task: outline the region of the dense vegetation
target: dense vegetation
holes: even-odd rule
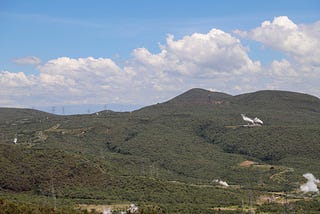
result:
[[[68,214],[72,213],[77,214],[96,214],[97,212],[77,209],[64,208],[60,209],[55,209],[51,206],[43,205],[37,205],[29,203],[24,203],[13,201],[8,200],[1,198],[0,199],[0,214],[16,214],[31,213],[35,213],[56,214]]]
[[[0,109],[0,192],[3,197],[9,198],[13,195],[26,194],[36,197],[56,198],[58,207],[68,201],[69,206],[86,203],[108,204],[133,202],[145,208],[145,213],[151,212],[209,213],[222,212],[227,213],[250,212],[249,207],[254,207],[259,211],[272,210],[283,213],[283,205],[276,203],[257,205],[260,195],[272,196],[276,192],[288,193],[295,200],[288,205],[297,212],[309,206],[310,214],[320,208],[311,204],[320,199],[316,197],[306,202],[297,188],[304,182],[303,173],[310,172],[319,178],[320,126],[320,100],[312,96],[298,93],[278,91],[263,91],[235,96],[198,89],[193,89],[167,102],[143,108],[137,111],[120,113],[108,111],[85,115],[60,116],[27,109]],[[244,123],[240,116],[243,112],[249,116],[261,118],[265,123],[262,127],[243,127]],[[230,187],[222,187],[215,180],[227,181]],[[247,165],[240,164],[248,160],[255,164]],[[11,143],[16,136],[17,144]]]

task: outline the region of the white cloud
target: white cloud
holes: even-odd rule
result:
[[[39,81],[43,86],[48,88],[52,91],[57,91],[54,93],[60,93],[67,92],[69,95],[79,99],[86,97],[87,102],[100,102],[107,100],[113,103],[112,97],[119,96],[123,92],[128,90],[130,81],[134,73],[128,70],[121,69],[115,62],[108,58],[98,58],[98,59],[91,57],[74,59],[66,57],[51,60],[39,67],[40,74]]]
[[[22,65],[39,65],[41,62],[42,61],[38,58],[34,56],[26,56],[28,57],[17,58],[13,59],[13,61],[15,64]]]
[[[294,77],[298,76],[298,74],[293,67],[289,61],[285,59],[280,60],[282,61],[274,60],[271,64],[270,71],[271,71],[273,75],[281,77]]]
[[[133,57],[130,61],[130,68],[136,72],[141,82],[144,86],[155,91],[155,93],[161,93],[166,94],[166,97],[171,97],[175,93],[195,87],[201,87],[208,88],[220,86],[220,90],[230,91],[230,85],[234,82],[239,82],[239,76],[244,75],[257,75],[261,69],[260,62],[251,60],[248,55],[248,49],[242,46],[240,40],[220,30],[214,29],[205,34],[195,33],[177,40],[175,40],[173,35],[168,35],[165,45],[160,45],[160,53],[154,54],[145,48],[138,48],[133,51]]]
[[[120,97],[126,92],[130,93],[130,82],[134,73],[127,69],[122,69],[114,63],[111,59],[105,58],[95,58],[91,57],[74,59],[66,57],[51,60],[37,67],[39,71],[39,75],[26,75],[22,72],[16,73],[5,71],[0,72],[0,87],[3,94],[13,97],[17,95],[24,99],[25,104],[33,106],[35,102],[38,105],[61,105],[71,103],[88,103],[92,104],[97,103],[113,102],[118,101],[115,97]],[[122,102],[126,103],[126,98],[123,98]]]
[[[261,42],[264,45],[285,53],[285,57],[273,60],[270,64],[262,67],[259,60],[252,60],[249,56],[249,48],[242,45],[241,40],[230,34],[214,28],[207,33],[194,33],[175,40],[174,35],[168,35],[165,44],[159,45],[159,53],[153,53],[145,48],[137,48],[132,51],[132,57],[125,62],[123,67],[117,64],[110,58],[75,58],[63,57],[50,60],[41,64],[39,59],[35,57],[29,57],[16,59],[16,63],[37,65],[38,75],[27,75],[23,72],[15,73],[7,71],[0,71],[0,106],[10,104],[27,106],[81,104],[111,103],[134,104],[140,104],[145,105],[164,101],[184,91],[194,87],[209,88],[214,88],[219,91],[236,94],[264,89],[277,89],[299,91],[320,96],[319,84],[320,80],[319,41],[320,35],[319,30],[320,22],[306,25],[296,24],[287,17],[277,17],[272,21],[265,21],[258,27],[249,31],[237,31],[238,35]]]
[[[265,76],[269,78],[269,82],[265,86],[265,88],[291,90],[298,91],[320,95],[320,90],[319,86],[320,78],[320,30],[319,32],[320,22],[317,22],[309,24],[297,24],[284,15],[273,19],[273,21],[265,21],[258,27],[249,31],[244,31],[236,30],[235,33],[243,37],[251,39],[259,42],[265,46],[284,53],[286,58],[281,59],[275,59],[270,65],[263,68]]]
[[[99,88],[100,86],[104,86],[105,89],[107,84],[112,83],[116,83],[121,84],[129,79],[128,78],[132,73],[127,72],[123,70],[114,63],[111,59],[105,58],[100,58],[96,59],[92,57],[74,59],[66,57],[62,57],[57,59],[51,60],[44,64],[38,67],[40,74],[40,78],[42,82],[48,85],[61,85],[82,89],[91,90]],[[84,88],[88,86],[91,88]]]
[[[5,91],[5,87],[4,86],[11,88],[12,87],[19,87],[19,88],[28,86],[32,85],[32,75],[29,79],[23,72],[14,73],[6,71],[0,71],[0,86],[4,89],[3,92]]]
[[[296,61],[302,63],[309,63],[312,65],[320,65],[319,59],[320,51],[320,34],[319,32],[320,22],[315,23],[306,25],[297,25],[286,16],[281,16],[279,17],[275,17],[272,22],[268,21],[264,21],[261,26],[250,31],[241,31],[237,30],[236,33],[244,37],[252,39],[262,43],[270,47],[285,53]]]
[[[34,80],[34,76],[27,76],[22,72],[15,73],[7,71],[0,71],[0,106],[23,106],[27,103],[24,103],[24,98],[29,96],[30,95],[29,91],[31,91],[29,89],[33,87],[35,82]]]
[[[145,65],[168,72],[174,72],[181,75],[198,78],[212,78],[223,75],[239,75],[245,73],[256,72],[260,70],[260,62],[257,61],[253,62],[249,57],[247,53],[247,49],[243,47],[240,41],[229,34],[217,29],[213,29],[206,34],[195,33],[189,36],[186,36],[179,40],[174,40],[174,36],[170,35],[167,37],[167,41],[165,45],[161,46],[161,52],[158,54],[152,54],[147,50],[143,48],[135,49],[133,54],[136,60]]]

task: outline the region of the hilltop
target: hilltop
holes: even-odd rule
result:
[[[188,104],[189,105],[200,104],[204,104],[217,103],[220,101],[224,100],[229,97],[232,97],[232,95],[220,92],[214,92],[203,89],[198,88],[194,88],[187,91],[164,103],[169,104],[177,104],[184,105]]]
[[[2,121],[6,121],[21,120],[26,120],[38,118],[42,118],[50,116],[54,116],[53,115],[45,112],[33,109],[19,108],[0,108],[0,117]]]
[[[164,211],[189,213],[200,212],[214,212],[213,206],[239,206],[242,202],[249,206],[248,195],[252,195],[251,200],[257,201],[260,195],[269,195],[273,192],[290,191],[294,198],[305,204],[298,190],[300,184],[304,182],[303,173],[310,172],[319,178],[320,126],[320,98],[300,93],[281,91],[261,91],[234,96],[219,92],[213,92],[202,89],[192,89],[166,102],[142,108],[132,112],[122,112],[102,111],[97,114],[58,116],[32,110],[16,109],[0,109],[1,120],[0,167],[0,185],[2,194],[7,197],[11,194],[30,194],[34,197],[51,196],[53,183],[57,197],[76,203],[124,203],[133,202],[142,205],[158,205]],[[240,113],[245,113],[249,116],[262,118],[265,126],[253,128],[241,127],[245,123],[241,118]],[[217,179],[229,183],[229,188],[218,186]],[[302,205],[291,203],[292,209],[298,212]],[[11,142],[14,136],[19,137],[16,146]],[[248,162],[255,163],[247,167],[243,164]]]

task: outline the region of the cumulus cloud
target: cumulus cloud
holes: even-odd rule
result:
[[[318,49],[320,46],[319,36],[319,32],[314,29],[319,29],[320,23],[318,22],[313,24],[307,25],[297,25],[286,16],[281,16],[279,17],[275,17],[272,22],[268,21],[264,21],[261,26],[252,30],[248,32],[236,31],[239,35],[255,40],[273,48],[284,52],[298,61],[319,64],[319,58],[320,50]]]
[[[27,103],[24,103],[25,99],[24,98],[29,96],[30,94],[28,89],[33,87],[35,82],[34,76],[32,75],[28,76],[21,72],[16,73],[7,71],[0,71],[0,106],[23,106]]]
[[[264,21],[261,26],[250,31],[241,31],[237,30],[235,32],[243,37],[249,38],[260,42],[265,45],[285,53],[294,60],[300,63],[308,63],[312,65],[320,66],[319,56],[320,52],[320,31],[319,33],[320,22],[309,24],[304,24],[298,25],[296,24],[286,16],[282,16],[278,17],[275,17],[272,22],[270,21]]]
[[[30,86],[32,83],[32,78],[28,78],[23,72],[14,73],[6,71],[0,71],[0,84],[3,88],[3,86],[10,87],[21,87]]]
[[[41,62],[42,61],[38,58],[34,56],[26,56],[28,57],[16,58],[12,60],[15,64],[22,65],[39,65]]]
[[[26,57],[13,60],[18,64],[32,64],[39,72],[35,75],[27,75],[22,72],[17,73],[6,71],[0,71],[0,105],[12,104],[19,105],[22,99],[26,106],[41,105],[92,104],[98,103],[149,104],[164,101],[184,91],[195,87],[212,88],[229,93],[236,94],[263,89],[279,89],[300,91],[320,95],[320,90],[318,86],[320,81],[320,53],[319,30],[320,22],[309,24],[296,24],[287,17],[275,17],[273,21],[265,21],[258,27],[248,31],[241,31],[237,30],[235,36],[218,29],[213,29],[206,33],[194,33],[177,39],[172,35],[167,36],[165,44],[159,45],[158,54],[142,47],[132,50],[132,57],[126,60],[121,66],[108,58],[96,58],[92,57],[80,58],[61,57],[41,63],[37,57]],[[274,60],[270,64],[262,66],[259,60],[252,60],[249,55],[249,47],[245,47],[236,35],[257,41],[264,45],[284,53],[284,58]]]
[[[264,21],[260,26],[249,31],[243,31],[237,30],[234,32],[242,37],[254,40],[260,42],[262,45],[284,53],[285,58],[281,59],[276,59],[268,66],[263,69],[265,75],[269,78],[269,82],[265,86],[271,89],[278,89],[295,90],[312,93],[319,95],[320,89],[317,84],[320,80],[319,71],[320,73],[320,33],[318,29],[320,28],[320,22],[317,22],[309,24],[296,24],[286,16],[279,16],[281,17],[276,17],[271,21]]]
[[[147,50],[143,48],[135,49],[133,54],[135,58],[135,60],[142,64],[155,69],[178,74],[185,76],[199,78],[211,78],[218,77],[222,75],[238,75],[246,73],[257,72],[260,70],[260,61],[252,61],[247,54],[247,50],[238,39],[229,34],[217,29],[213,29],[205,34],[195,33],[189,36],[186,36],[178,40],[174,40],[174,35],[168,35],[165,45],[160,46],[161,50],[160,54],[152,54]]]
[[[166,60],[165,56],[167,51],[163,50],[158,54],[154,54],[150,53],[147,49],[143,48],[137,48],[132,53],[133,57],[128,63],[128,65],[123,69],[130,70],[137,74],[133,81],[133,86],[138,90],[149,90],[159,92],[163,92],[174,91],[179,90],[179,83],[182,83],[182,79],[179,77],[168,71],[168,67],[170,66]]]
[[[58,58],[57,59],[51,60],[44,64],[38,67],[40,74],[40,81],[48,85],[59,86],[67,86],[77,88],[84,88],[88,86],[95,88],[105,87],[111,83],[118,83],[120,84],[126,81],[131,74],[130,72],[126,72],[116,65],[117,64],[108,58],[100,58],[96,59],[92,57],[74,59],[66,57]],[[91,90],[88,87],[87,90]]]
[[[151,53],[147,48],[138,48],[133,51],[129,67],[137,73],[141,84],[155,91],[155,93],[161,93],[167,97],[171,97],[179,92],[195,87],[201,87],[205,88],[218,87],[222,90],[230,89],[232,90],[234,83],[238,83],[242,81],[241,76],[246,75],[253,77],[259,74],[261,67],[260,62],[251,60],[248,54],[248,48],[244,47],[238,39],[223,31],[217,29],[213,29],[206,33],[196,33],[183,37],[180,39],[175,39],[173,35],[168,35],[165,44],[159,46],[160,50],[159,53]]]
[[[121,69],[115,62],[108,58],[95,58],[91,57],[74,59],[66,57],[62,57],[49,61],[38,68],[40,72],[39,81],[44,87],[46,87],[55,93],[66,92],[78,99],[82,97],[87,99],[87,102],[101,102],[106,99],[110,102],[114,101],[112,97],[116,97],[125,91],[128,91],[131,79],[135,72],[125,69]]]
[[[298,76],[298,74],[293,67],[289,61],[285,59],[280,60],[282,61],[275,60],[272,62],[270,68],[271,68],[270,71],[273,72],[273,75],[281,77],[294,77]]]
[[[125,92],[130,91],[130,82],[134,73],[132,70],[122,69],[114,62],[110,59],[106,58],[99,58],[97,59],[92,57],[75,59],[66,57],[51,60],[37,67],[40,75],[27,75],[22,72],[16,73],[5,71],[0,71],[0,87],[2,92],[10,97],[18,95],[24,100],[26,105],[34,105],[32,103],[39,105],[57,105],[81,103],[87,103],[91,104],[109,102],[107,103],[118,101],[118,97]]]

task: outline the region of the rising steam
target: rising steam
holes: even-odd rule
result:
[[[220,180],[216,179],[212,181],[215,183],[217,183],[222,186],[228,187],[229,186],[227,182]]]
[[[304,177],[308,180],[307,183],[304,184],[300,186],[300,190],[305,193],[312,192],[320,193],[319,192],[319,190],[317,186],[317,183],[320,183],[320,180],[315,178],[313,174],[309,173],[305,173],[307,174],[303,174],[303,178]]]

